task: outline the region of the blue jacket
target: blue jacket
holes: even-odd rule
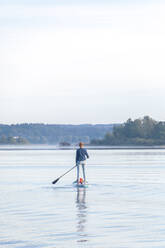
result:
[[[77,148],[76,155],[76,163],[79,161],[83,161],[87,159],[85,158],[89,158],[89,156],[86,149],[84,148],[79,148],[78,150]]]

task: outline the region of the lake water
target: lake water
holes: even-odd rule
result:
[[[89,150],[90,157],[86,170],[89,183],[89,187],[85,189],[82,188],[78,189],[71,185],[76,176],[75,171],[71,172],[59,181],[55,186],[50,183],[74,165],[74,160],[75,150],[0,150],[0,247],[7,248],[64,248],[68,247],[73,248],[165,248],[165,150]]]

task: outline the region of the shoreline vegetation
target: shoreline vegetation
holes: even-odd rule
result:
[[[36,124],[0,125],[0,145],[18,145],[16,146],[26,145],[30,147],[31,145],[48,146],[56,146],[56,149],[64,148],[69,149],[73,149],[81,140],[90,148],[98,147],[98,149],[102,149],[104,146],[104,149],[130,149],[134,148],[141,149],[149,147],[156,149],[163,148],[165,145],[165,122],[160,121],[156,121],[149,116],[145,116],[145,117],[133,120],[129,118],[124,124],[99,124],[93,125],[89,124],[79,125],[58,125]]]
[[[22,123],[24,124],[6,125],[0,124],[0,144],[13,144],[17,145],[22,144],[46,144],[53,145],[60,144],[64,146],[72,144],[76,144],[81,141],[87,144],[89,144],[92,139],[102,139],[107,132],[112,132],[113,124],[94,124],[96,125],[88,124],[75,125],[65,124],[58,124],[26,123]]]
[[[106,146],[157,146],[161,146],[165,145],[165,122],[160,121],[156,121],[148,116],[145,116],[145,117],[133,120],[129,119],[124,123],[120,125],[114,126],[113,131],[106,134],[103,139],[94,139],[91,141],[91,145]]]

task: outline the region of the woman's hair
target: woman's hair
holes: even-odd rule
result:
[[[80,147],[84,145],[83,141],[82,143],[81,141],[79,144]]]

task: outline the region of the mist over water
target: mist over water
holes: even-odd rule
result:
[[[161,248],[165,247],[165,213],[164,209],[165,203],[165,150],[89,150],[90,159],[88,161],[86,171],[89,184],[89,188],[75,188],[72,184],[76,176],[76,171],[71,172],[59,181],[55,186],[50,183],[73,166],[75,161],[75,150],[0,150],[0,247],[7,248],[36,248],[40,247],[49,248],[55,247],[60,248],[70,247],[75,248],[151,248]]]

